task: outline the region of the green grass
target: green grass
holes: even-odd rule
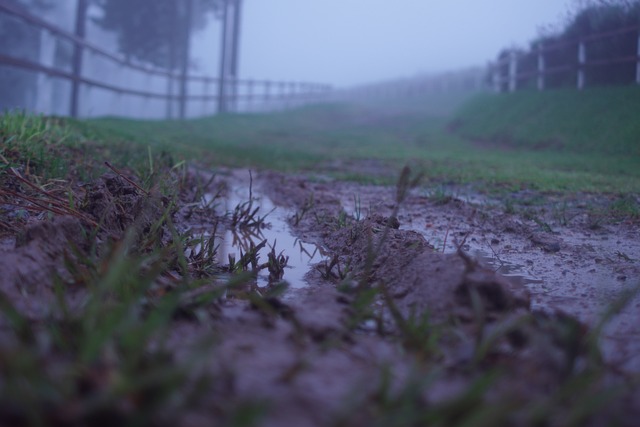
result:
[[[23,112],[10,112],[0,115],[0,173],[10,168],[17,168],[24,174],[38,177],[42,181],[53,179],[66,179],[74,176],[86,182],[107,171],[103,161],[108,161],[121,167],[128,167],[144,178],[150,174],[150,165],[154,162],[160,166],[172,162],[162,156],[169,151],[163,149],[161,145],[150,142],[146,144],[134,144],[125,139],[115,137],[115,133],[101,139],[90,133],[85,132],[86,128],[82,122],[62,118],[31,115]]]
[[[502,95],[487,94],[474,99],[457,112],[455,122],[458,132],[466,137],[497,142],[512,148],[533,149],[546,149],[566,153],[598,154],[610,156],[633,157],[637,160],[640,155],[640,122],[637,118],[637,112],[640,108],[640,87],[610,87],[608,88],[593,88],[581,91],[571,89],[541,92],[526,91]]]
[[[633,154],[634,134],[640,138],[640,126],[629,112],[632,106],[628,102],[620,107],[621,118],[613,111],[595,121],[582,117],[564,125],[564,139],[559,139],[562,117],[551,111],[540,117],[538,122],[519,120],[520,115],[529,116],[528,104],[561,104],[583,104],[584,93],[574,91],[545,94],[517,94],[513,97],[484,95],[471,100],[454,118],[438,116],[426,107],[402,110],[395,105],[387,111],[378,105],[372,107],[338,104],[302,108],[294,111],[265,114],[230,115],[186,121],[138,121],[108,118],[71,123],[73,127],[91,139],[110,145],[129,141],[158,150],[165,150],[187,158],[198,158],[213,164],[292,171],[307,170],[323,172],[335,162],[362,162],[374,160],[388,165],[393,172],[381,177],[356,167],[332,172],[336,177],[371,182],[389,182],[404,164],[409,163],[422,170],[430,181],[453,183],[481,183],[481,188],[498,189],[532,188],[547,191],[640,192],[640,156]],[[609,102],[617,96],[627,99],[618,88],[592,92],[589,99],[602,97]],[[490,137],[501,123],[516,135],[525,135],[528,139]],[[606,136],[615,131],[617,125],[621,130],[616,145]],[[500,144],[479,144],[472,139],[493,139]],[[601,137],[581,143],[599,128]],[[626,89],[632,97],[640,98],[640,91]],[[547,144],[551,133],[561,144]],[[611,103],[608,109],[618,111],[617,103]],[[581,122],[589,129],[577,131]],[[452,120],[459,130],[451,131]],[[537,134],[528,128],[538,128]],[[494,118],[505,116],[501,122]]]
[[[396,100],[385,106],[382,101],[367,106],[361,105],[334,104],[304,107],[293,111],[264,114],[227,115],[186,121],[144,121],[110,118],[76,121],[5,115],[0,123],[0,134],[5,142],[1,153],[6,152],[19,141],[29,147],[27,157],[37,161],[43,142],[73,144],[77,150],[139,170],[148,166],[148,152],[170,158],[175,162],[184,159],[198,159],[208,164],[288,171],[313,171],[366,182],[391,182],[404,164],[409,163],[421,170],[430,181],[437,183],[476,183],[481,189],[508,190],[528,188],[546,191],[576,191],[630,193],[640,192],[640,123],[633,114],[640,108],[640,88],[606,88],[583,91],[524,92],[510,95],[481,94],[465,103],[462,95],[456,94],[448,101],[441,96],[432,100],[409,100],[404,107]],[[26,129],[18,123],[33,121]],[[373,160],[376,166],[361,166]],[[349,165],[341,170],[334,165]],[[447,106],[439,110],[434,104]]]
[[[56,178],[67,173],[67,163],[63,157],[58,156],[61,145],[73,146],[79,141],[72,133],[71,128],[63,126],[56,120],[39,116],[34,116],[19,112],[15,113],[0,115],[0,171],[4,171],[5,169],[14,165],[13,161],[19,159],[27,169],[46,178]]]

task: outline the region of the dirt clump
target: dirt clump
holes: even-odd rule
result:
[[[100,226],[101,231],[109,234],[112,238],[117,239],[121,238],[126,230],[135,230],[136,234],[150,233],[151,228],[164,213],[166,200],[153,192],[146,192],[134,183],[131,177],[127,179],[123,176],[112,173],[105,173],[97,181],[86,186],[86,195],[83,210],[96,220]]]
[[[0,290],[13,300],[22,311],[29,317],[37,317],[43,315],[52,301],[52,278],[57,277],[63,281],[71,279],[65,266],[65,255],[70,256],[72,247],[82,250],[87,248],[87,239],[83,228],[77,218],[71,217],[56,217],[52,220],[34,223],[26,228],[21,234],[17,236],[15,247],[10,250],[4,250],[0,259]]]
[[[165,209],[163,200],[159,197],[145,193],[134,185],[133,181],[111,173],[103,175],[97,182],[86,185],[86,199],[76,212],[77,216],[53,215],[51,219],[41,219],[31,218],[25,227],[15,235],[14,245],[3,250],[0,260],[0,290],[14,297],[16,302],[34,316],[36,312],[42,314],[48,310],[47,306],[53,302],[53,287],[55,283],[73,285],[76,281],[68,267],[77,263],[79,257],[83,258],[88,256],[91,248],[99,252],[104,249],[104,242],[121,240],[124,236],[125,231],[133,231],[139,238],[144,235],[148,240],[152,226],[158,222]],[[86,223],[91,219],[96,226]],[[162,227],[155,231],[162,234]]]

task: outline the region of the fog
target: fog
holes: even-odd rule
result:
[[[433,76],[466,70],[457,80],[466,84],[470,77],[478,87],[486,65],[505,47],[524,47],[544,28],[559,27],[568,10],[580,0],[394,0],[242,0],[242,23],[240,37],[239,78],[291,82],[306,82],[327,84],[339,89],[384,81],[396,81],[417,76]],[[0,72],[15,96],[0,96],[0,108],[22,108],[47,114],[68,114],[70,82],[66,80],[0,65]],[[150,118],[175,117],[178,106],[163,99],[126,95],[82,85],[81,89],[80,116],[119,115]],[[83,55],[82,73],[84,77],[126,89],[165,94],[172,83],[165,78],[130,70],[88,50]],[[220,73],[221,20],[208,13],[205,26],[192,34],[189,73],[214,77]],[[5,43],[0,51],[68,71],[73,47],[69,41],[56,39],[47,31],[31,28],[34,47],[28,48],[17,43]],[[237,110],[287,107],[296,103],[273,102],[295,93],[297,85],[288,83],[248,87],[237,89],[238,99],[249,99],[243,105],[235,104]],[[93,5],[88,12],[86,40],[110,52],[118,53],[118,37],[93,22],[103,12]],[[52,9],[42,13],[42,18],[68,31],[73,32],[76,0],[57,0]],[[188,101],[186,116],[193,117],[218,112],[215,101]],[[216,84],[193,81],[188,84],[187,94],[216,96]],[[11,79],[21,79],[21,91],[7,83]],[[14,16],[0,16],[5,24],[18,22]],[[436,82],[441,90],[451,85]],[[176,96],[177,82],[170,93]],[[471,78],[468,70],[473,67],[475,71]],[[147,31],[142,23],[139,31]]]
[[[341,87],[425,73],[434,73],[481,65],[494,58],[500,49],[514,45],[526,46],[542,27],[557,25],[573,2],[559,0],[282,0],[244,0],[240,71],[243,77],[325,82]],[[215,62],[218,42],[219,22],[212,22],[206,30],[196,36],[194,53],[208,73],[216,73]]]

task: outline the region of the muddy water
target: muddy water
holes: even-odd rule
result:
[[[508,215],[503,212],[503,205],[484,200],[482,196],[474,197],[467,196],[449,202],[435,201],[430,193],[417,192],[405,204],[398,214],[401,228],[416,231],[423,235],[436,251],[447,253],[455,252],[460,244],[467,253],[475,256],[478,261],[504,275],[523,282],[532,294],[532,309],[544,311],[561,311],[576,317],[587,324],[597,326],[614,303],[626,298],[625,307],[606,324],[601,337],[605,359],[625,369],[640,373],[640,295],[625,298],[626,293],[640,286],[640,230],[633,224],[605,224],[595,231],[586,226],[586,214],[577,216],[567,224],[559,224],[548,218],[543,218],[551,225],[552,231],[542,231],[538,222],[525,219],[516,214]],[[345,184],[341,201],[349,213],[373,211],[383,213],[391,210],[394,188],[366,187]],[[538,232],[551,242],[548,246],[536,244]]]
[[[267,262],[268,254],[273,247],[277,255],[281,253],[288,258],[283,279],[294,289],[306,286],[305,276],[314,264],[321,262],[325,257],[323,250],[314,244],[302,241],[293,235],[288,224],[288,219],[295,215],[292,210],[275,205],[269,197],[262,192],[259,185],[250,185],[245,181],[232,176],[227,182],[227,192],[224,197],[218,198],[213,194],[206,194],[203,199],[203,205],[215,209],[218,215],[230,217],[237,206],[252,200],[252,209],[259,208],[257,216],[265,218],[263,227],[254,227],[244,230],[227,230],[219,234],[218,260],[221,265],[229,262],[229,257],[240,259],[241,252],[246,253],[252,244],[256,246],[266,239],[267,243],[258,253],[260,263]],[[268,273],[265,269],[258,274],[258,286],[266,286],[268,282]]]

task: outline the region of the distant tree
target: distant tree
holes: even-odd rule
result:
[[[6,15],[0,15],[0,52],[7,55],[28,59],[37,62],[40,51],[40,31],[33,27],[26,24],[22,21]],[[30,104],[33,104],[36,96],[35,88],[36,84],[36,73],[27,73],[23,70],[10,67],[0,66],[0,111],[7,109],[20,108],[28,108]],[[54,6],[54,0],[9,0],[9,2],[22,7],[27,11],[33,13],[42,13]]]
[[[194,11],[191,17],[186,17],[186,0],[93,0],[103,11],[102,16],[95,19],[96,23],[106,30],[117,32],[119,49],[127,58],[134,58],[163,68],[174,69],[187,46],[188,36],[195,30],[202,29],[206,24],[207,12],[215,12],[219,10],[219,5],[224,0],[193,0]]]
[[[606,7],[617,7],[630,8],[635,6],[639,2],[636,0],[574,0],[572,5],[570,6],[569,11],[570,16],[578,11],[605,6]]]

